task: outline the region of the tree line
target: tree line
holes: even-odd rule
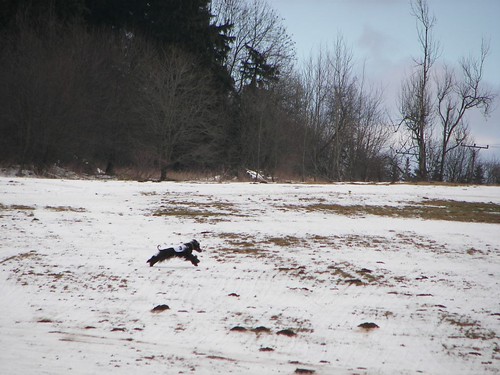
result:
[[[279,16],[265,0],[5,0],[0,8],[0,161],[33,167],[41,172],[55,163],[65,166],[99,165],[112,175],[117,169],[128,169],[143,177],[150,173],[164,181],[173,170],[203,171],[232,176],[245,168],[262,171],[271,176],[284,175],[333,181],[393,181],[414,179],[459,182],[500,182],[499,163],[483,163],[472,150],[461,145],[474,142],[466,125],[466,112],[475,107],[489,112],[494,95],[482,87],[482,71],[489,47],[484,43],[479,59],[468,58],[460,62],[458,74],[451,66],[440,76],[431,73],[437,54],[431,35],[434,21],[424,0],[411,3],[423,56],[416,58],[416,69],[401,86],[399,121],[387,115],[380,90],[373,89],[363,76],[346,41],[340,36],[330,48],[321,49],[299,68],[295,63],[294,45]]]

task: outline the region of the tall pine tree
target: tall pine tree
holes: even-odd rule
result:
[[[162,48],[169,46],[174,46],[182,49],[196,57],[202,66],[212,72],[221,89],[228,90],[231,85],[229,75],[222,64],[229,50],[230,39],[227,35],[231,25],[216,25],[211,22],[212,18],[209,9],[210,0],[85,0],[87,11],[86,19],[89,24],[110,27],[116,30],[123,30],[142,35]]]

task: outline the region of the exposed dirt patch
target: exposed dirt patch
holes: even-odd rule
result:
[[[232,328],[231,327],[230,331],[235,332],[247,332],[248,330],[247,328],[240,326],[236,326]]]
[[[260,350],[258,351],[265,352],[270,352],[274,351],[274,349],[270,347],[263,347],[258,349]]]
[[[230,358],[220,356],[212,355],[208,355],[206,358],[210,359],[226,361],[235,362],[235,360]]]
[[[295,337],[297,335],[293,330],[289,329],[284,329],[277,332],[277,335],[281,335],[289,337]]]
[[[297,368],[294,372],[294,373],[299,374],[314,374],[315,372],[315,370],[301,368]]]
[[[154,307],[151,311],[151,312],[156,313],[160,313],[164,311],[169,310],[170,308],[169,306],[165,304],[161,304]]]
[[[41,319],[40,319],[36,322],[41,323],[53,323],[53,320],[48,318],[43,318]]]
[[[252,330],[254,333],[259,334],[266,333],[270,333],[272,332],[271,329],[268,328],[263,326],[260,326],[253,329]]]
[[[363,329],[366,330],[371,330],[375,329],[380,328],[376,323],[370,322],[366,322],[358,325],[358,327]]]

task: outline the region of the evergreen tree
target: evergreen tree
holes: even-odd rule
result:
[[[245,46],[248,51],[248,59],[242,63],[241,73],[243,78],[247,83],[248,86],[254,88],[264,86],[269,83],[278,81],[279,72],[276,66],[267,63],[266,57],[256,49],[248,45]]]
[[[478,184],[483,184],[484,180],[484,174],[485,176],[483,164],[481,162],[477,164],[473,173],[473,183]]]
[[[85,0],[0,0],[0,30],[13,25],[18,14],[21,13],[33,23],[39,22],[42,19],[50,14],[55,15],[58,20],[66,23],[76,18],[81,18],[85,12]]]
[[[231,26],[227,24],[221,25],[216,25],[211,22],[212,16],[209,10],[210,0],[85,0],[88,11],[86,17],[87,22],[92,25],[107,26],[115,30],[123,30],[141,35],[154,42],[161,48],[173,46],[180,48],[196,57],[201,65],[212,72],[216,81],[225,89],[229,89],[231,81],[223,63],[230,49],[229,45],[230,39],[227,35]]]

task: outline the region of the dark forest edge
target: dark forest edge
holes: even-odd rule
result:
[[[393,120],[386,114],[380,90],[372,90],[357,70],[352,53],[345,40],[339,36],[332,49],[319,51],[300,69],[295,66],[294,46],[279,17],[265,0],[167,0],[49,0],[45,1],[7,0],[0,4],[0,155],[0,164],[50,177],[55,168],[74,171],[78,175],[115,176],[119,178],[145,180],[189,179],[193,176],[222,176],[223,180],[247,179],[246,168],[262,171],[271,180],[320,181],[437,181],[455,183],[500,183],[500,162],[482,161],[477,151],[463,146],[474,142],[464,122],[464,113],[458,113],[453,123],[430,124],[447,103],[458,100],[455,89],[482,82],[464,82],[449,73],[435,88],[417,86],[419,70],[402,85],[400,120]],[[462,69],[474,79],[474,68],[479,76],[488,51],[485,46],[478,61],[461,62]],[[483,90],[476,104],[486,115],[494,95]],[[425,21],[426,2],[414,1],[412,10]],[[436,108],[429,105],[411,98],[436,95]],[[428,116],[433,109],[436,116]]]

